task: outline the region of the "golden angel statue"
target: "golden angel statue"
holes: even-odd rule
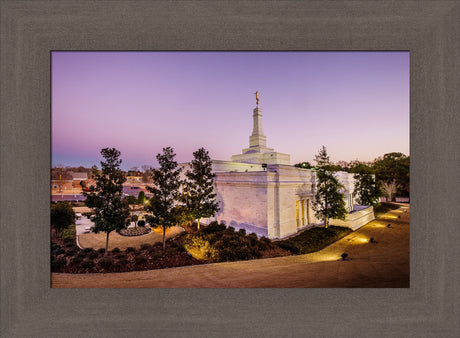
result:
[[[259,103],[259,99],[258,92],[257,90],[254,94],[256,95],[256,103],[258,106]]]

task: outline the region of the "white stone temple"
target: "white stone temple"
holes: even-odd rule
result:
[[[249,147],[242,150],[241,154],[233,155],[230,161],[213,160],[213,170],[216,175],[215,182],[215,187],[220,208],[214,219],[236,229],[245,229],[248,234],[254,232],[260,236],[265,236],[271,239],[280,239],[293,235],[299,231],[323,222],[315,218],[312,204],[314,200],[316,175],[314,170],[298,168],[290,164],[290,155],[277,152],[266,146],[266,137],[263,133],[262,126],[262,109],[257,106],[253,111],[253,131],[249,139]],[[355,205],[353,196],[354,184],[353,174],[338,171],[337,176],[345,188],[343,192],[345,196],[346,207],[349,213],[345,221],[330,219],[330,224],[350,227],[355,230],[374,219],[373,207]],[[182,164],[183,168],[189,164]]]

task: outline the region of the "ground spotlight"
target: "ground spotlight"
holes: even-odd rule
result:
[[[342,259],[342,260],[346,260],[348,256],[348,254],[346,253],[344,253],[341,255]]]
[[[387,224],[387,228],[390,228],[391,226],[391,224]]]

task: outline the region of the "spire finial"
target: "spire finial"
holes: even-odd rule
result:
[[[258,92],[257,90],[254,94],[256,95],[256,101],[257,107],[259,103],[259,99]]]

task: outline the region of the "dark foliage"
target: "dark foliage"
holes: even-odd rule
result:
[[[80,264],[83,260],[83,258],[79,256],[75,256],[70,259],[70,264],[74,266],[76,266]]]
[[[280,247],[296,254],[304,254],[318,251],[350,233],[352,230],[348,228],[333,226],[327,228],[319,227],[307,230],[304,231],[296,236],[276,243]]]
[[[88,192],[82,192],[86,198],[85,202],[88,207],[93,208],[94,214],[90,219],[95,223],[91,230],[96,233],[101,232],[106,232],[106,251],[108,247],[109,233],[114,230],[119,231],[127,226],[129,213],[129,209],[128,205],[122,198],[122,185],[126,180],[120,168],[121,161],[119,151],[114,148],[103,148],[101,153],[105,161],[101,161],[101,173],[95,173],[95,185],[90,187]]]
[[[97,264],[104,269],[108,269],[109,268],[113,265],[114,261],[114,259],[112,257],[108,256],[104,256],[98,260]]]
[[[94,267],[95,265],[93,260],[88,258],[85,258],[81,263],[80,265],[82,268],[89,269]]]
[[[66,259],[63,257],[54,257],[54,255],[51,259],[51,269],[54,270],[60,269],[62,267],[66,265]]]
[[[137,265],[138,263],[138,265],[146,263],[147,259],[148,258],[144,255],[143,254],[135,256],[135,261]]]
[[[269,239],[259,240],[255,232],[247,235],[245,229],[240,229],[237,233],[233,227],[227,227],[223,224],[213,223],[196,233],[185,236],[184,243],[185,249],[195,255],[197,258],[204,259],[214,262],[232,261],[239,260],[247,260],[261,257],[263,251],[274,247]]]
[[[51,205],[51,224],[59,231],[60,231],[66,228],[71,224],[74,223],[75,217],[75,213],[74,213],[71,205],[67,202],[58,202],[58,203]]]

